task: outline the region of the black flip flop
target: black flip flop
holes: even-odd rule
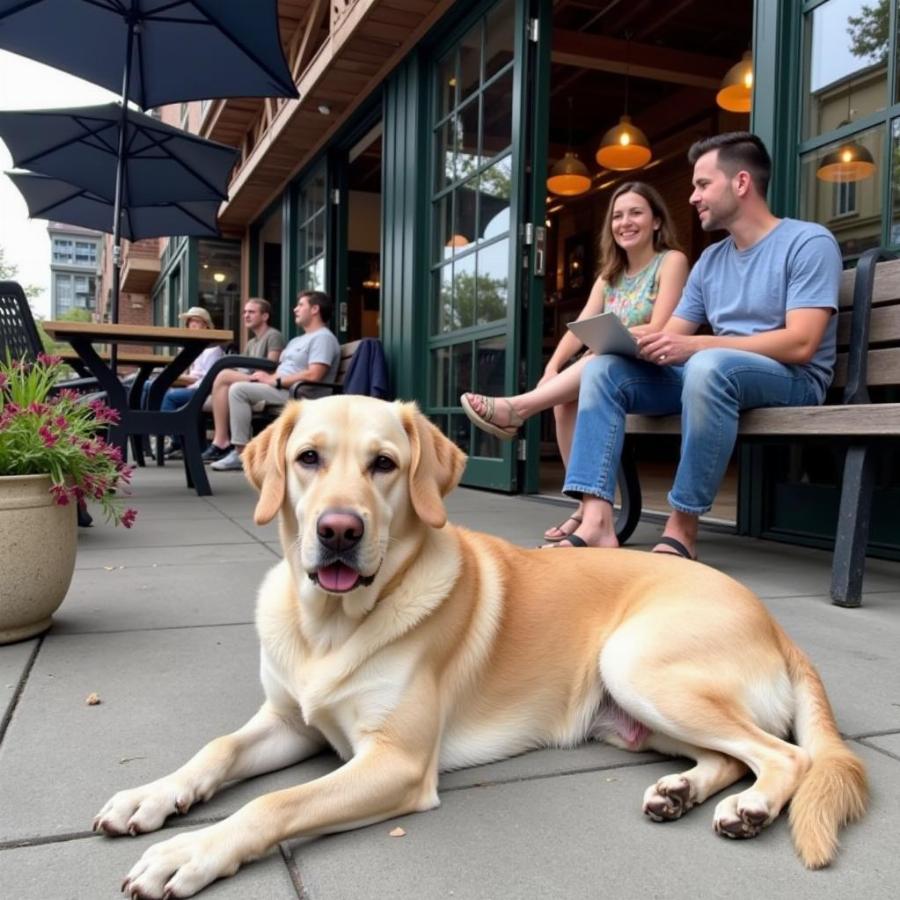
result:
[[[685,545],[676,539],[668,536],[660,536],[656,543],[670,547],[676,552],[673,554],[656,550],[650,551],[664,555],[675,555],[693,561],[697,561],[696,557],[691,555],[689,551]]]
[[[541,547],[538,549],[565,549],[566,547],[579,548],[589,548],[592,546],[579,536],[573,533],[557,542],[552,542]],[[567,545],[565,542],[569,542]]]

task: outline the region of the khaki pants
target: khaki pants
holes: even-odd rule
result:
[[[284,406],[290,398],[289,391],[285,389],[280,390],[275,387],[255,382],[239,382],[231,385],[228,394],[231,442],[238,446],[245,446],[252,437],[251,419],[254,405],[262,401],[267,405]]]

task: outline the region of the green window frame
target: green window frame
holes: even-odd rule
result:
[[[326,264],[328,223],[327,194],[327,170],[324,158],[298,186],[296,212],[296,291],[311,290],[327,290],[327,268]]]

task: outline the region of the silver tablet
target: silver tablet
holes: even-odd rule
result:
[[[598,355],[608,353],[634,357],[638,356],[638,347],[635,339],[613,312],[607,312],[569,323],[567,327],[594,353]]]

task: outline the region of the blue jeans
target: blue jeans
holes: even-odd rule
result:
[[[590,360],[582,374],[577,419],[564,489],[571,496],[591,495],[613,503],[617,474],[625,436],[625,419],[627,412],[651,415],[681,414],[682,436],[681,454],[673,487],[667,498],[672,509],[697,516],[710,510],[735,445],[739,411],[759,407],[819,405],[824,398],[819,387],[801,366],[784,364],[751,352],[711,348],[692,355],[683,366],[660,367],[648,362],[607,354]]]

